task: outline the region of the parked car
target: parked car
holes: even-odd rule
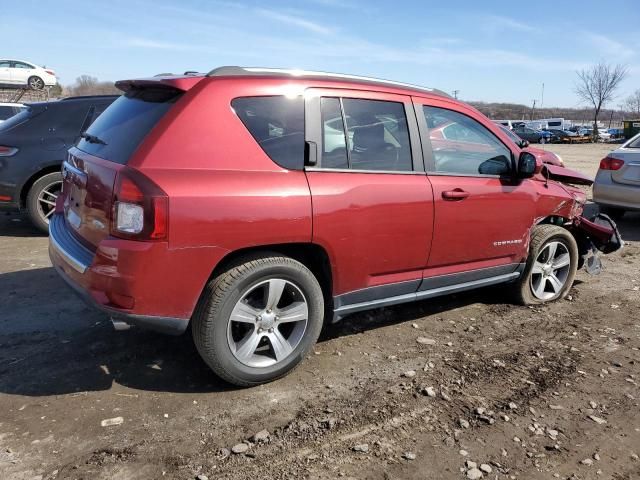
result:
[[[593,188],[593,200],[600,205],[602,211],[615,218],[621,218],[627,210],[640,210],[640,133],[609,154],[600,163]]]
[[[531,128],[523,126],[518,126],[513,128],[513,131],[518,137],[531,143],[546,143],[551,135],[547,134],[540,130],[535,130]]]
[[[221,378],[246,387],[284,376],[306,356],[317,339],[325,320],[335,321],[351,313],[501,283],[523,304],[539,304],[565,297],[585,254],[598,248],[607,253],[618,248],[622,242],[608,219],[581,217],[587,195],[569,183],[592,183],[588,178],[564,168],[540,163],[532,154],[522,151],[500,128],[475,109],[437,90],[368,78],[310,72],[222,67],[204,76],[157,77],[116,82],[125,93],[94,122],[63,163],[64,187],[50,224],[50,256],[55,269],[78,294],[111,316],[117,329],[136,325],[179,334],[189,326],[201,357]],[[334,130],[339,130],[343,140],[336,143]]]
[[[523,140],[509,129],[501,125],[500,127],[515,144],[524,151],[531,153],[543,163],[560,166],[564,166],[564,163],[560,155],[550,151],[532,147],[530,146],[528,141]]]
[[[607,142],[612,139],[610,138],[612,137],[611,133],[609,133],[608,129],[603,128],[599,128],[598,131],[598,140],[605,141],[603,142]]]
[[[57,79],[53,70],[35,65],[29,62],[18,60],[0,59],[0,85],[9,86],[27,86],[32,89],[37,90],[42,90],[46,86],[53,86],[57,84]]]
[[[545,135],[546,143],[555,143],[559,141],[559,137],[555,135],[552,131],[548,130],[541,130],[541,132]]]
[[[578,134],[569,130],[562,130],[550,129],[552,130],[548,130],[558,139],[557,141],[572,143],[574,139],[574,137],[578,137]]]
[[[21,112],[0,124],[0,210],[25,210],[35,226],[44,232],[48,231],[49,218],[53,213],[56,198],[60,191],[62,183],[61,166],[66,157],[68,148],[73,145],[94,120],[115,100],[118,96],[89,96],[87,97],[72,97],[58,101],[28,104]]]
[[[1,123],[15,115],[19,113],[26,108],[25,105],[18,103],[0,103],[0,123]]]

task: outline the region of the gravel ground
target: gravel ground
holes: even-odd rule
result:
[[[200,360],[188,336],[174,338],[143,331],[114,332],[107,318],[83,306],[54,274],[47,257],[47,239],[35,233],[21,217],[0,214],[0,479],[100,479],[195,478],[262,479],[298,478],[445,479],[471,478],[530,479],[640,479],[640,270],[640,215],[634,214],[619,223],[627,248],[604,259],[605,272],[595,278],[580,272],[568,300],[542,307],[526,308],[506,304],[502,287],[498,287],[354,315],[326,329],[314,352],[293,374],[272,384],[250,389],[236,389],[218,380]],[[546,147],[561,154],[569,167],[593,174],[610,145],[555,145]]]

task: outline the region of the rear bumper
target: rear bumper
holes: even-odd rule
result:
[[[156,315],[133,310],[136,305],[142,304],[142,309],[149,308],[149,302],[144,302],[144,294],[134,287],[130,273],[118,270],[117,259],[122,252],[110,246],[111,260],[116,260],[116,264],[107,264],[99,258],[100,254],[90,251],[77,241],[68,230],[62,214],[56,214],[50,220],[49,253],[53,266],[66,283],[88,304],[106,313],[115,321],[174,335],[180,335],[187,329],[189,318]],[[132,309],[121,308],[117,302],[131,302]],[[163,304],[156,304],[156,308],[163,309]],[[147,269],[151,268],[149,263]]]
[[[593,201],[602,205],[617,207],[630,210],[640,210],[640,186],[627,185],[614,182],[611,177],[611,173],[599,171],[593,186]]]

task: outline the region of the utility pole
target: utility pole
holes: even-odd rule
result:
[[[540,108],[541,110],[544,104],[544,81],[542,84],[541,100],[540,104]]]
[[[533,99],[532,101],[533,103],[531,112],[531,116],[530,120],[533,121],[534,117],[536,103],[536,99]]]
[[[458,99],[458,95],[460,91],[461,90],[455,89],[457,90],[453,90],[452,93],[455,99]]]

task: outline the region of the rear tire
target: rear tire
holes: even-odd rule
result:
[[[525,268],[521,276],[513,285],[513,291],[516,302],[525,305],[532,305],[541,304],[564,298],[572,286],[576,274],[579,256],[576,241],[569,231],[559,226],[545,224],[536,226],[532,230],[529,253]]]
[[[28,85],[30,89],[35,90],[43,90],[45,85],[44,82],[40,77],[37,76],[33,76],[28,78]]]
[[[58,172],[54,172],[43,176],[36,181],[31,187],[27,195],[26,202],[27,213],[34,226],[44,233],[48,233],[49,223],[49,219],[55,208],[55,202],[62,186],[62,175]]]
[[[297,260],[275,254],[261,256],[245,257],[209,282],[203,293],[192,319],[192,335],[198,351],[205,362],[220,378],[239,386],[252,386],[272,381],[286,375],[300,363],[316,342],[322,329],[324,314],[324,302],[321,288],[313,273]]]

